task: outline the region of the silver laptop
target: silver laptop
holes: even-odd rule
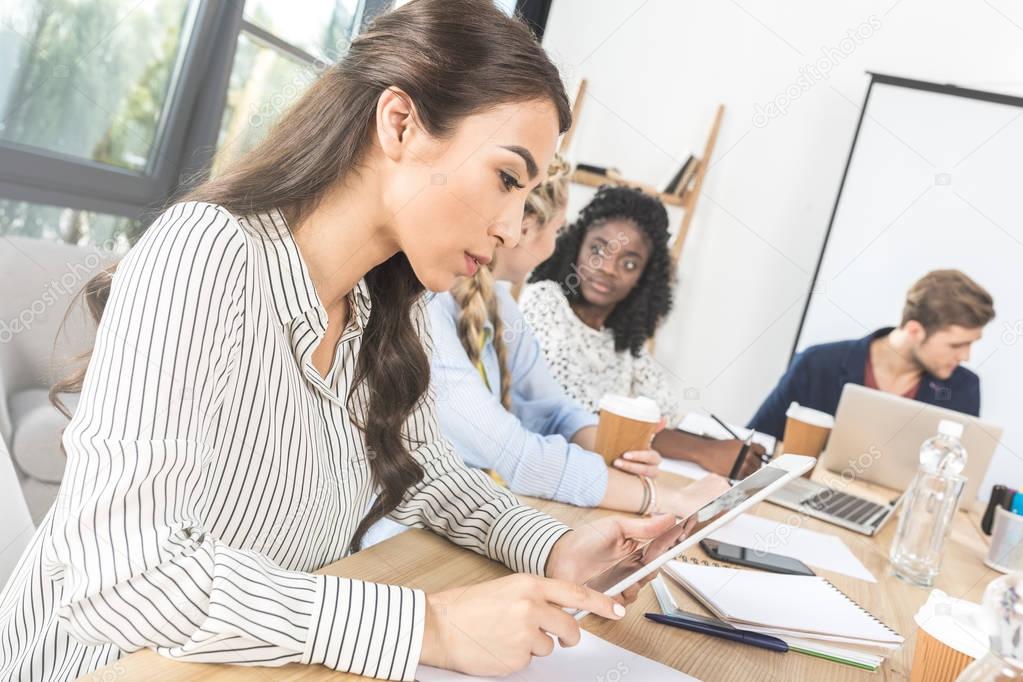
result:
[[[965,414],[854,384],[845,384],[835,418],[835,425],[818,466],[824,470],[820,475],[828,484],[799,478],[768,498],[771,502],[867,535],[875,535],[894,514],[899,498],[883,504],[843,491],[844,484],[853,480],[875,483],[898,491],[907,489],[919,466],[919,449],[924,441],[937,433],[938,422],[945,418],[964,425],[962,443],[968,454],[967,464],[963,473],[967,478],[961,505],[969,510],[975,506],[978,489],[1002,435],[1001,427]]]

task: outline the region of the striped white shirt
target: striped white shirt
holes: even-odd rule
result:
[[[308,573],[343,557],[376,492],[363,439],[348,414],[347,401],[364,328],[370,315],[370,296],[364,281],[348,297],[352,313],[325,379],[315,369],[310,356],[326,329],[327,315],[281,213],[239,218],[212,204],[184,203],[170,207],[119,265],[77,410],[62,440],[69,456],[60,492],[0,596],[0,680],[71,680],[145,646],[176,660],[275,666],[299,661],[384,678],[413,680],[423,638],[425,595],[418,590]],[[517,571],[542,572],[551,548],[568,528],[496,487],[484,473],[466,468],[438,433],[431,390],[407,421],[403,435],[426,475],[390,517],[407,525],[426,526]],[[422,299],[411,314],[429,353],[430,343]],[[354,404],[365,404],[364,385]]]

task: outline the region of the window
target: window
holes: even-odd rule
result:
[[[163,119],[175,69],[194,14],[188,0],[154,0],[138,4],[137,0],[93,0],[85,3],[66,0],[33,0],[4,3],[4,20],[0,25],[0,113],[0,140],[41,149],[137,171],[147,170]]]
[[[272,34],[282,41],[313,56],[333,62],[344,53],[347,44],[351,39],[361,17],[362,3],[357,0],[338,0],[334,1],[314,0],[247,0],[243,18],[254,26]]]
[[[322,0],[299,0],[283,3],[278,0],[248,0],[232,69],[213,167],[214,174],[227,162],[247,151],[260,141],[277,119],[328,66],[344,55],[361,17],[362,3],[357,0],[326,2]]]
[[[262,138],[277,119],[319,74],[320,68],[310,65],[291,55],[271,48],[243,31],[239,37],[219,133],[213,168],[214,174],[227,162],[252,148]]]
[[[328,65],[343,55],[351,39],[372,16],[389,8],[389,0],[0,0],[0,235],[16,234],[81,243],[102,243],[114,238],[133,241],[143,223],[190,178],[213,171],[257,143],[275,121]]]
[[[141,224],[139,220],[129,218],[73,209],[0,199],[0,235],[38,238],[75,244],[97,246],[114,253],[125,253],[141,232]]]

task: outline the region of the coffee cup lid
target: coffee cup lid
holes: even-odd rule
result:
[[[793,400],[786,412],[786,416],[818,427],[830,429],[834,427],[834,417],[828,413],[801,405]]]
[[[609,394],[600,399],[599,409],[608,411],[630,419],[649,422],[658,422],[661,417],[660,411],[655,401],[645,396],[631,397]]]

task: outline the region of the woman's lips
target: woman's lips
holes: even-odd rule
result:
[[[588,277],[587,281],[590,287],[598,293],[607,294],[611,292],[612,288],[608,285],[602,282],[589,278]]]
[[[465,252],[464,255],[466,266],[467,272],[470,277],[475,275],[479,268],[480,264],[478,260],[467,252]]]

